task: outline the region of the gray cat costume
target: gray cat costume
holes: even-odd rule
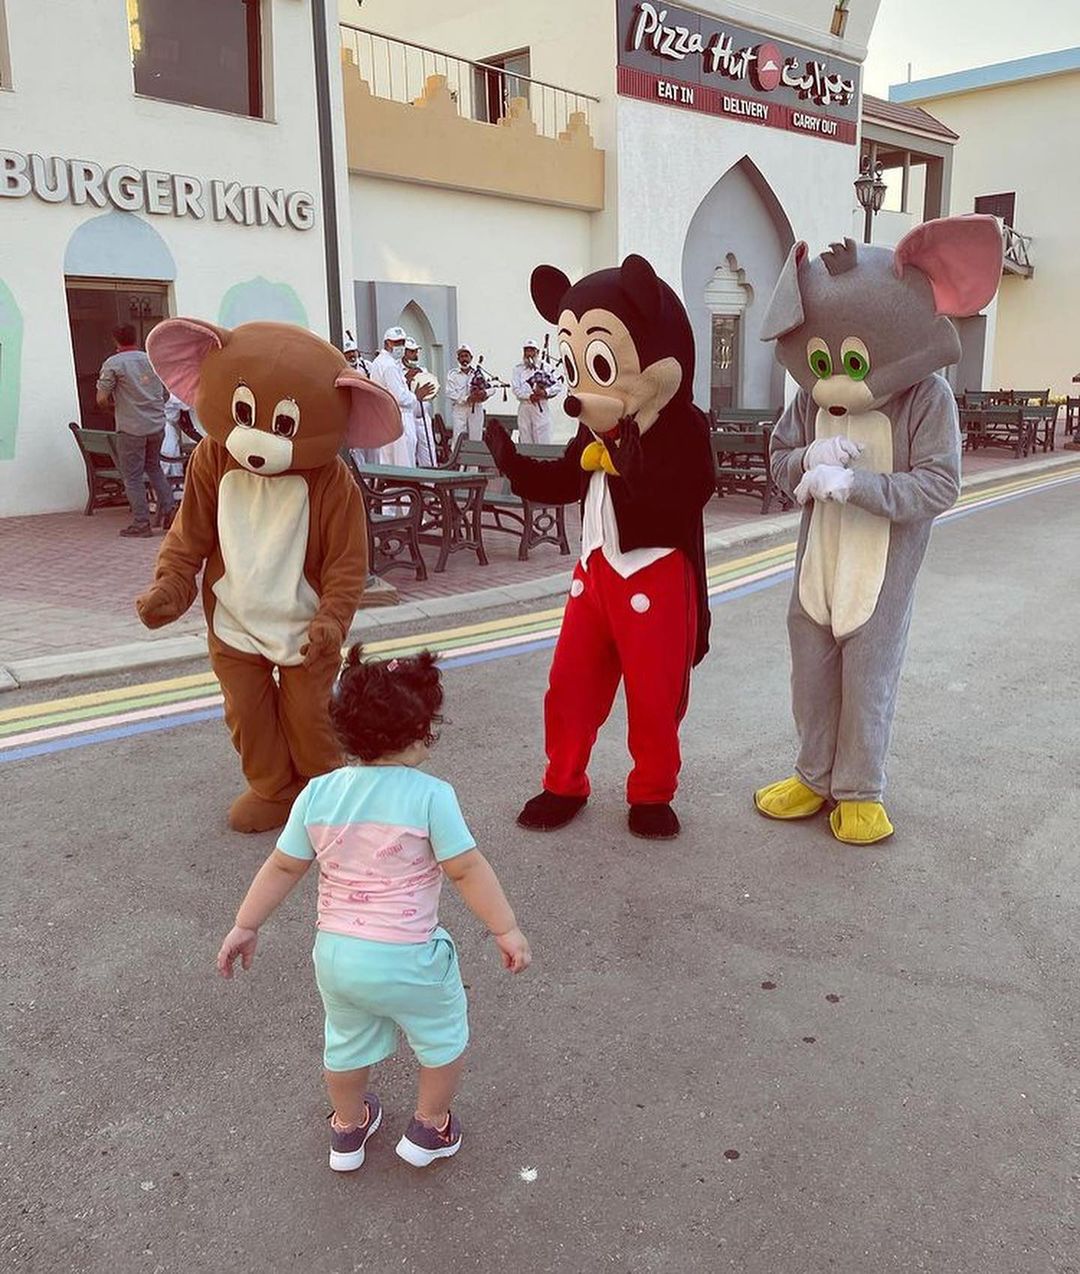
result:
[[[936,370],[960,359],[960,341],[947,316],[974,315],[992,299],[1001,276],[1002,237],[994,217],[972,215],[927,222],[915,228],[892,250],[844,241],[810,262],[805,242],[793,247],[763,322],[762,339],[777,340],[777,357],[801,388],[772,433],[771,468],[779,487],[804,505],[788,624],[792,661],[792,704],[800,745],[795,776],[757,791],[754,801],[761,814],[782,819],[810,817],[834,799],[830,822],[835,837],[847,843],[873,844],[894,832],[881,802],[885,762],[918,575],[934,518],[954,504],[959,492],[961,446],[953,391]]]

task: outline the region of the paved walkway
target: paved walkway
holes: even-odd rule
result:
[[[125,510],[103,510],[90,517],[75,512],[0,520],[0,668],[33,664],[40,670],[51,662],[79,652],[136,647],[133,664],[197,654],[195,641],[205,628],[198,602],[181,620],[152,634],[141,627],[131,600],[150,581],[160,540],[124,540],[116,533],[129,520]],[[422,583],[397,570],[390,577],[406,606],[371,613],[371,620],[386,624],[417,610],[433,616],[483,604],[476,590],[491,590],[487,604],[541,597],[559,592],[574,559],[543,545],[524,563],[517,561],[517,539],[509,534],[489,533],[484,536],[490,564],[482,568],[471,553],[455,554],[443,575],[433,574],[435,550],[425,548],[429,577]],[[793,516],[761,518],[759,500],[737,496],[713,500],[706,510],[706,530],[711,544],[736,543],[794,525]],[[979,481],[1009,472],[1079,462],[1073,452],[1040,453],[1021,462],[1002,450],[964,457],[965,481]],[[578,544],[578,510],[568,510],[568,530],[572,549]]]

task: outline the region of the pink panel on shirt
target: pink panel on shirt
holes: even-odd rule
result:
[[[415,828],[379,823],[359,823],[342,825],[309,824],[307,830],[319,864],[318,928],[381,942],[412,943],[427,942],[436,927],[442,873],[425,832]]]

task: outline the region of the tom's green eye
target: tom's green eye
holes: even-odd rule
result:
[[[808,358],[809,365],[812,371],[820,380],[832,376],[832,362],[831,357],[827,349],[817,348],[810,351]]]
[[[864,379],[869,370],[869,361],[858,352],[851,350],[846,353],[843,358],[844,369],[850,378],[857,381]]]

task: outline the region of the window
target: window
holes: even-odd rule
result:
[[[160,282],[69,278],[65,279],[66,294],[82,426],[94,429],[112,429],[114,425],[112,414],[98,407],[96,401],[96,383],[100,367],[115,350],[112,334],[113,327],[129,323],[135,328],[137,343],[143,348],[147,333],[168,314],[168,285]]]
[[[839,37],[844,37],[848,18],[848,6],[849,0],[836,0],[835,8],[833,13],[830,30],[832,35]]]
[[[1016,192],[1010,192],[984,196],[976,197],[974,203],[974,211],[1000,217],[1009,228],[1014,226]]]
[[[126,0],[136,94],[253,117],[263,116],[262,0]]]
[[[517,98],[529,99],[529,83],[518,77],[530,75],[530,51],[526,49],[485,59],[486,67],[474,67],[474,118],[483,122],[496,123],[503,117],[510,100]],[[498,70],[487,70],[493,66]]]

